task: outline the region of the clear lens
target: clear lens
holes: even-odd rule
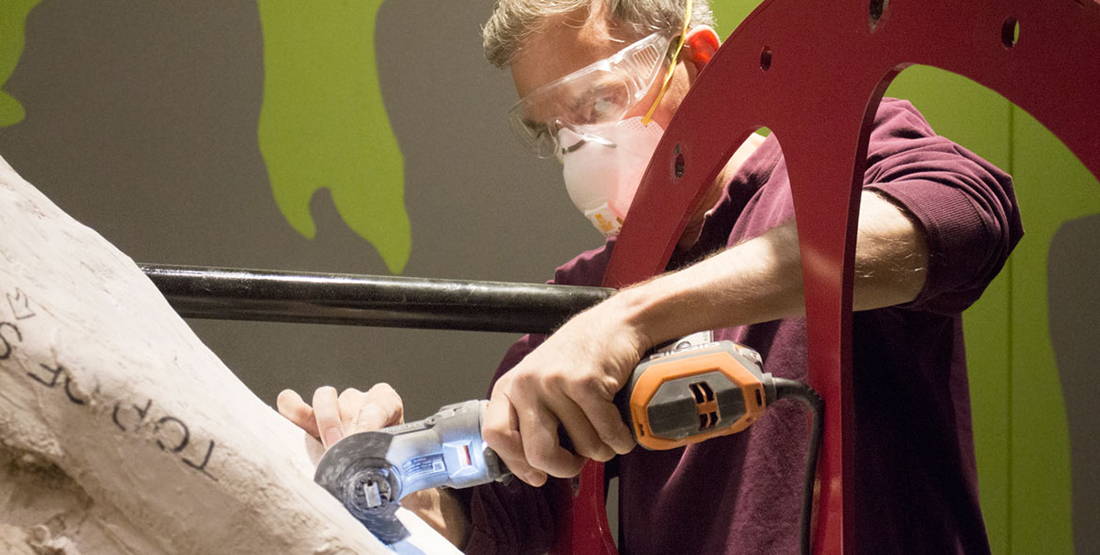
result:
[[[615,65],[620,72],[635,78],[635,83],[638,88],[636,101],[641,99],[652,85],[660,70],[669,48],[670,38],[668,33],[653,35],[634,45],[637,49],[625,56]]]
[[[552,157],[558,147],[556,137],[557,130],[564,126],[572,127],[594,125],[616,121],[622,118],[630,108],[644,97],[655,81],[669,48],[671,34],[667,31],[651,35],[625,48],[613,56],[596,62],[546,85],[529,94],[512,107],[509,113],[510,124],[514,133],[526,147],[541,157]]]

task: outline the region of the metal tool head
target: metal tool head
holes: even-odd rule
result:
[[[401,495],[401,479],[399,471],[385,458],[394,436],[383,432],[363,432],[343,438],[330,448],[320,460],[314,478],[316,482],[344,504],[348,511],[385,544],[391,545],[409,536],[408,532],[398,519],[396,513]]]

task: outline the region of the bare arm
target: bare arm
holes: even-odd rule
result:
[[[668,274],[624,291],[620,294],[627,320],[641,332],[645,344],[652,345],[697,331],[757,323],[804,315],[804,300],[801,265],[796,226],[791,222],[679,272]],[[866,310],[901,304],[914,300],[923,288],[927,275],[928,251],[923,232],[900,208],[873,192],[863,192],[855,258],[855,278],[853,288],[853,310]]]
[[[757,323],[802,315],[804,308],[801,262],[795,225],[789,223],[682,270],[667,274],[627,289],[572,319],[496,383],[485,417],[484,437],[520,479],[540,486],[548,476],[567,477],[577,474],[585,459],[607,460],[615,453],[627,453],[634,444],[612,401],[644,351],[664,341],[697,331]],[[873,192],[864,192],[857,239],[854,309],[865,310],[904,303],[917,298],[927,277],[928,248],[922,230],[898,207]],[[565,427],[576,448],[576,455],[556,445],[559,421]]]

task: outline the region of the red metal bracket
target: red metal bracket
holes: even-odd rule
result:
[[[759,127],[768,126],[782,142],[791,180],[798,223],[806,297],[810,382],[826,398],[825,438],[818,472],[823,484],[817,506],[814,554],[857,553],[850,529],[866,508],[850,504],[858,462],[853,455],[850,366],[851,292],[855,225],[870,125],[886,87],[903,68],[916,64],[932,66],[963,75],[1003,95],[1052,131],[1100,179],[1100,5],[1093,0],[844,0],[765,0],[728,39],[689,92],[657,148],[622,231],[604,283],[619,288],[662,272],[686,223],[685,219],[736,147]],[[603,467],[590,462],[581,475],[570,524],[561,528],[555,553],[594,555],[614,554],[604,510]]]

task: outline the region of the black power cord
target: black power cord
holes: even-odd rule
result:
[[[775,377],[772,377],[776,400],[785,399],[797,400],[811,409],[812,415],[810,431],[810,444],[808,449],[803,489],[800,544],[802,555],[811,555],[810,535],[812,519],[814,488],[816,470],[822,435],[824,411],[824,401],[819,394],[808,385],[798,381]]]

